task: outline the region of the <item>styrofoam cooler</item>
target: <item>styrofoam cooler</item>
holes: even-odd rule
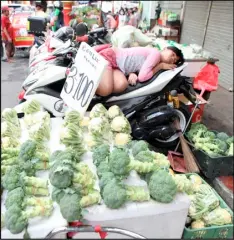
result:
[[[113,210],[109,209],[104,205],[99,205],[88,208],[88,212],[85,216],[85,224],[91,224],[92,226],[99,225],[102,227],[116,227],[131,231],[141,235],[147,238],[176,238],[180,239],[182,235],[184,228],[190,202],[189,198],[184,194],[177,194],[173,202],[168,204],[164,204],[153,201],[141,203],[126,203],[124,208]],[[78,239],[91,238],[100,239],[99,233],[79,233],[74,236],[74,238],[80,238]],[[109,233],[108,232],[107,239],[116,238],[127,238],[124,236],[119,234]]]
[[[199,59],[192,59],[190,60],[186,60],[184,61],[188,64],[186,68],[184,68],[184,69],[181,73],[182,76],[190,77],[192,78],[196,76],[197,74],[206,63],[208,61],[205,59],[197,60]]]

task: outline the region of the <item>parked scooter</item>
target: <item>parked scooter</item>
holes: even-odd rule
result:
[[[177,131],[172,124],[175,118],[179,118],[181,129],[183,131],[187,124],[191,115],[187,106],[172,96],[175,92],[170,92],[174,90],[180,93],[182,93],[195,105],[195,93],[192,88],[192,84],[187,78],[179,75],[187,65],[186,63],[181,66],[173,70],[161,71],[154,75],[151,79],[144,83],[139,83],[135,86],[129,86],[122,94],[113,94],[107,97],[94,96],[89,106],[88,111],[96,104],[101,103],[107,107],[114,105],[118,105],[129,120],[132,126],[132,134],[135,139],[144,139],[150,142],[157,147],[170,147],[175,145],[178,141]],[[43,107],[47,111],[53,116],[58,117],[63,117],[67,107],[61,98],[60,94],[65,83],[69,68],[54,66],[50,67],[39,73],[31,83],[23,83],[24,90],[19,96],[21,103],[15,107],[18,113],[22,113],[23,106],[25,101],[34,99],[38,101]],[[175,100],[173,106],[167,105],[169,98]]]
[[[30,61],[29,66],[29,72],[30,72],[34,71],[38,64],[42,65],[46,63],[52,63],[55,59],[53,55],[54,49],[65,49],[70,47],[74,47],[75,46],[77,42],[81,42],[83,41],[87,42],[90,46],[100,45],[101,44],[105,44],[106,42],[104,39],[108,32],[106,28],[98,28],[88,33],[87,25],[83,23],[79,23],[75,28],[75,34],[74,31],[71,27],[64,27],[67,29],[59,29],[53,37],[51,37],[51,40],[47,40],[47,46],[49,43],[49,46],[48,51],[45,51],[38,55],[37,55]],[[50,41],[57,41],[57,45],[50,43]],[[71,41],[75,39],[75,41]],[[76,34],[76,39],[75,37]],[[43,47],[42,45],[41,48]]]

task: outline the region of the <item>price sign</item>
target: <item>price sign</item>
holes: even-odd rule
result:
[[[106,66],[107,62],[102,56],[97,53],[94,49],[84,42],[82,42],[76,55],[75,62],[71,68],[68,76],[64,85],[61,95],[62,98],[69,108],[79,111],[81,115],[84,115],[98,87],[101,77]]]

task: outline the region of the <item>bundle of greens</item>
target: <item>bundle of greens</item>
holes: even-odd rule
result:
[[[205,125],[198,123],[194,124],[193,124],[189,132],[188,131],[188,136],[189,140],[193,142],[195,146],[196,149],[199,149],[205,152],[211,157],[232,156],[233,156],[233,144],[234,140],[233,137],[229,137],[226,133],[221,132],[216,134],[213,132],[208,130]]]
[[[16,127],[20,128],[20,124],[16,110],[12,108],[5,108],[2,112],[2,120],[7,123],[13,124]]]
[[[20,187],[18,187],[8,192],[5,204],[7,210],[5,214],[5,225],[8,230],[13,234],[17,234],[21,232],[27,227],[28,223],[28,219],[40,216],[44,217],[48,217],[52,214],[53,208],[52,200],[48,198],[37,198],[33,196],[28,196],[28,194]]]
[[[36,195],[48,196],[49,194],[48,187],[48,183],[47,181],[40,178],[27,176],[25,172],[22,172],[20,168],[17,166],[12,166],[11,168],[7,169],[5,174],[3,178],[3,186],[6,190],[10,191],[16,188],[21,187],[23,188],[25,193],[27,193],[27,195],[33,195],[38,196]]]

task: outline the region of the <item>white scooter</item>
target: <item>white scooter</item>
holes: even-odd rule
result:
[[[181,130],[184,130],[189,120],[191,114],[187,106],[181,102],[177,108],[174,108],[167,105],[167,94],[172,91],[176,90],[182,93],[195,105],[195,94],[192,87],[192,83],[188,81],[188,78],[179,75],[187,65],[186,63],[181,66],[173,70],[164,71],[156,73],[151,79],[144,83],[139,83],[135,86],[129,86],[122,94],[113,94],[107,97],[94,96],[94,97],[89,106],[89,111],[96,103],[101,103],[108,107],[114,105],[118,105],[129,119],[132,126],[134,138],[139,139],[153,140],[158,147],[173,146],[178,142],[178,135],[176,131],[171,125],[172,120],[176,117],[178,117],[180,121]],[[24,101],[36,99],[42,106],[46,110],[53,116],[58,117],[63,117],[67,107],[61,98],[60,94],[63,88],[69,69],[65,67],[51,66],[36,74],[36,78],[23,83],[25,90],[19,96],[21,103],[15,107],[20,116],[23,112]]]
[[[51,32],[47,37],[45,43],[38,47],[34,45],[30,52],[29,65],[29,71],[31,71],[33,66],[34,66],[47,58],[51,58],[50,57],[53,53],[53,51],[59,48],[63,48],[64,44],[68,45],[68,43],[70,44],[68,47],[71,45],[72,39],[74,39],[75,35],[73,28],[69,27],[66,26],[61,28],[56,32],[55,33]]]

